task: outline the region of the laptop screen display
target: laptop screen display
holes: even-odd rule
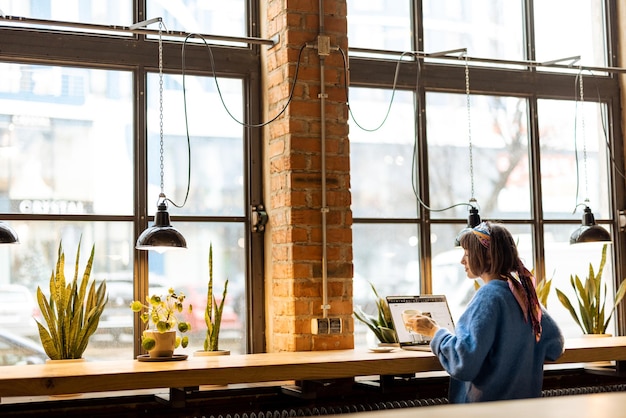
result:
[[[428,345],[431,339],[407,329],[405,325],[405,318],[421,313],[432,318],[443,328],[447,328],[449,331],[454,332],[454,325],[445,295],[424,295],[422,296],[387,296],[386,299],[389,306],[392,317],[393,324],[397,334],[400,345]]]

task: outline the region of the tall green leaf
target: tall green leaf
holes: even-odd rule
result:
[[[207,301],[204,316],[206,327],[207,327],[203,346],[205,351],[219,351],[219,336],[224,305],[227,296],[228,280],[227,278],[224,284],[224,288],[222,294],[222,298],[219,305],[213,293],[213,256],[212,243],[210,244],[208,261],[209,273],[209,279],[207,291]]]
[[[95,245],[93,246],[86,266],[81,277],[79,276],[80,264],[80,241],[77,250],[73,277],[70,283],[66,283],[64,271],[65,267],[65,256],[60,242],[55,268],[51,274],[49,286],[50,292],[48,300],[39,287],[37,291],[37,301],[42,313],[43,323],[37,321],[41,341],[47,355],[52,359],[72,359],[81,358],[87,347],[90,337],[96,332],[100,317],[108,300],[106,289],[106,282],[102,281],[96,291],[95,282],[90,283],[90,279],[95,251]]]
[[[364,312],[361,307],[356,307],[353,313],[356,318],[367,326],[381,343],[398,343],[397,336],[395,331],[388,306],[386,300],[380,296],[373,283],[370,282],[370,286],[375,297],[377,309],[376,316]]]
[[[558,298],[561,303],[568,311],[577,324],[585,334],[601,334],[605,333],[611,318],[617,306],[624,297],[626,290],[626,281],[622,281],[616,292],[611,308],[608,314],[606,312],[607,285],[602,283],[602,276],[606,262],[607,245],[605,244],[602,249],[600,264],[596,272],[591,262],[589,265],[588,275],[584,282],[576,275],[570,276],[570,283],[575,295],[578,309],[576,309],[567,296],[561,291],[557,289]]]

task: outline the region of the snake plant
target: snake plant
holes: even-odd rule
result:
[[[65,276],[65,256],[61,242],[58,248],[58,256],[55,268],[52,272],[49,282],[49,298],[45,296],[39,286],[37,290],[37,300],[45,325],[37,320],[37,324],[42,345],[46,353],[51,360],[66,359],[81,359],[87,347],[90,337],[96,332],[100,317],[108,300],[106,289],[106,283],[104,279],[97,288],[95,282],[90,280],[95,248],[94,244],[80,281],[79,276],[80,242],[79,242],[76,255],[76,259],[73,279],[67,283]]]
[[[608,313],[605,313],[607,293],[607,285],[601,283],[602,274],[606,261],[606,255],[607,245],[605,244],[602,250],[601,261],[597,273],[594,269],[592,263],[589,264],[589,274],[583,283],[577,275],[570,275],[570,283],[575,292],[578,311],[575,309],[573,304],[567,296],[560,290],[556,289],[559,300],[562,304],[569,312],[584,334],[605,334],[607,327],[616,307],[623,298],[626,292],[626,281],[622,281],[616,292]]]
[[[376,298],[377,312],[376,316],[365,313],[358,305],[354,313],[355,317],[366,325],[375,335],[381,343],[397,343],[398,341],[392,320],[391,313],[385,299],[380,297],[373,283],[369,283]]]
[[[219,351],[219,336],[223,309],[227,293],[228,279],[226,279],[221,299],[218,303],[213,293],[213,253],[212,244],[210,244],[209,253],[209,278],[207,294],[207,303],[205,309],[204,317],[207,328],[206,331],[204,343],[204,351]]]

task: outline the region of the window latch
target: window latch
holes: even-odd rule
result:
[[[251,207],[251,227],[253,232],[263,232],[268,221],[268,215],[263,205],[257,205]]]

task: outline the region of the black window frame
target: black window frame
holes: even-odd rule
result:
[[[38,220],[68,220],[72,216],[75,220],[132,222],[135,236],[139,235],[155,217],[147,215],[154,204],[147,200],[147,177],[146,80],[149,73],[158,73],[158,38],[144,34],[99,34],[87,31],[79,32],[68,30],[62,26],[49,25],[44,28],[0,26],[0,37],[3,41],[0,62],[121,70],[132,72],[133,78],[134,118],[134,208],[132,216],[83,215],[48,215],[2,214],[3,221]],[[171,216],[172,222],[239,222],[244,224],[246,256],[247,353],[265,352],[264,277],[264,234],[253,231],[250,220],[252,207],[262,205],[262,134],[260,129],[243,129],[244,135],[244,174],[245,214],[239,217],[209,216]],[[185,73],[190,75],[239,78],[243,84],[244,123],[256,124],[260,122],[262,108],[260,50],[263,46],[257,43],[244,41],[244,46],[211,45],[215,66],[215,74],[210,66],[206,49],[203,44],[188,43],[185,48]],[[163,40],[163,73],[182,74],[181,47],[184,38]],[[148,251],[134,250],[134,300],[146,293],[148,288]],[[246,2],[247,37],[259,38],[259,2]],[[143,0],[134,0],[134,21],[141,21],[146,9]],[[135,342],[139,341],[142,327],[139,318],[135,317]],[[135,343],[134,355],[141,354],[141,348]]]
[[[539,278],[546,277],[544,258],[544,227],[551,224],[571,224],[572,232],[580,223],[580,219],[543,219],[541,202],[541,169],[539,161],[539,134],[537,126],[537,100],[542,99],[575,100],[576,71],[548,72],[531,65],[521,69],[508,67],[486,59],[481,64],[471,66],[471,94],[479,94],[522,97],[528,100],[529,143],[531,167],[531,191],[532,197],[530,218],[513,221],[517,224],[528,224],[532,227],[535,272]],[[595,218],[600,225],[611,226],[613,242],[611,249],[614,262],[614,284],[616,288],[626,275],[626,242],[619,223],[619,210],[625,207],[625,180],[616,167],[624,167],[621,106],[619,72],[625,72],[617,67],[617,5],[615,0],[605,0],[606,50],[608,68],[614,68],[603,76],[596,77],[585,87],[585,100],[597,102],[599,98],[607,106],[608,134],[614,163],[610,167],[610,218]],[[413,61],[404,58],[395,79],[397,61],[403,51],[349,49],[350,87],[362,87],[413,91],[415,103],[425,104],[426,92],[443,92],[465,94],[464,65],[413,57]],[[421,291],[429,294],[432,287],[432,273],[431,226],[435,224],[457,224],[459,231],[467,225],[467,218],[430,218],[428,209],[418,204],[418,213],[412,219],[353,217],[353,224],[418,224]],[[428,205],[429,187],[426,126],[416,121],[417,186],[421,199]],[[424,51],[422,0],[411,0],[411,31],[414,51]],[[526,52],[526,61],[531,62],[535,59],[534,48],[533,2],[539,0],[524,0],[523,6]],[[626,331],[626,309],[619,305],[616,316],[618,332],[622,336]]]

